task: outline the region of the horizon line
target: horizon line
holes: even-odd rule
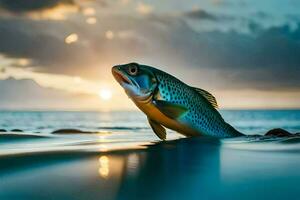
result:
[[[8,109],[0,108],[0,113],[3,112],[142,112],[137,109],[117,109],[107,110],[87,109]],[[297,107],[293,108],[220,108],[216,110],[223,111],[279,111],[300,110],[300,107]]]

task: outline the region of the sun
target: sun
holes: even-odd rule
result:
[[[111,90],[107,89],[101,89],[98,94],[101,99],[106,100],[106,101],[111,99],[112,98],[112,94]]]

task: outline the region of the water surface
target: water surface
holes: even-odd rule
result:
[[[145,116],[140,113],[132,112],[117,112],[111,113],[89,112],[0,112],[0,129],[21,129],[25,132],[15,133],[9,132],[0,134],[0,199],[90,199],[227,199],[299,199],[300,192],[299,188],[300,178],[300,138],[267,138],[261,139],[254,137],[219,140],[205,137],[185,138],[173,132],[168,133],[168,142],[160,142],[148,127]],[[300,116],[300,111],[222,111],[223,117],[241,131],[250,134],[262,134],[271,128],[282,127],[293,132],[299,132]],[[61,128],[75,128],[83,130],[98,132],[91,134],[51,134],[52,131]]]

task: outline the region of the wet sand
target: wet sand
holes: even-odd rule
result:
[[[32,136],[8,133],[0,138],[10,138],[10,142],[1,143],[0,170],[0,199],[6,200],[23,199],[80,199],[84,200],[103,199],[107,200],[114,199],[226,199],[298,199],[300,194],[299,186],[300,180],[300,153],[299,138],[277,141],[272,139],[260,142],[240,140],[239,139],[220,141],[215,139],[202,137],[181,139],[172,141],[151,143],[143,141],[120,143],[114,146],[108,144],[103,149],[103,140],[95,140],[99,135],[83,136],[52,136],[51,134],[41,137],[37,134]],[[11,147],[4,151],[4,147],[9,143]],[[115,148],[121,146],[125,148]]]

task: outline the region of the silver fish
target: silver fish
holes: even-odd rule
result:
[[[150,126],[158,137],[164,141],[166,138],[166,131],[165,127],[176,131],[188,137],[192,136],[205,135],[221,138],[242,136],[243,134],[238,131],[228,124],[224,120],[217,110],[217,103],[215,97],[205,90],[189,86],[171,75],[155,68],[148,66],[135,63],[114,66],[112,69],[112,73],[115,78],[124,89],[126,93],[141,111],[147,115]]]

